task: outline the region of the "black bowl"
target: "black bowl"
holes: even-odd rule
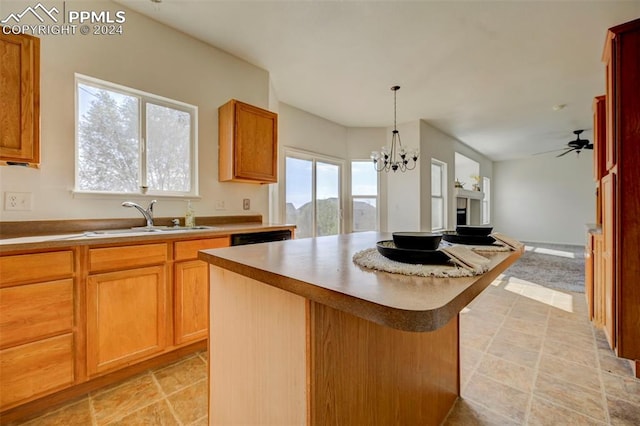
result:
[[[488,236],[492,231],[494,227],[486,226],[477,226],[461,225],[456,226],[456,231],[458,235],[475,236]]]
[[[489,236],[465,235],[460,235],[453,231],[448,231],[444,233],[443,238],[444,241],[454,244],[475,245],[493,245],[496,241],[493,237]]]
[[[426,232],[394,232],[392,234],[394,243],[397,248],[419,250],[435,250],[437,249],[442,238],[442,234]]]
[[[450,264],[450,258],[445,252],[438,250],[429,250],[407,249],[397,248],[391,239],[384,241],[380,241],[376,244],[378,252],[385,257],[398,262],[413,264]]]

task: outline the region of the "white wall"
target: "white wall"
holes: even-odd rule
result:
[[[459,153],[455,153],[455,166],[456,180],[459,180],[463,184],[464,188],[468,190],[472,190],[474,182],[476,183],[472,176],[479,175],[479,163]]]
[[[431,176],[430,167],[432,158],[436,159],[447,164],[447,220],[446,229],[455,229],[456,223],[456,200],[454,194],[454,182],[457,174],[455,168],[455,153],[458,152],[479,163],[481,176],[492,178],[493,174],[493,162],[487,158],[458,140],[434,127],[424,121],[420,121],[421,135],[421,148],[422,192],[421,215],[422,231],[431,230]],[[470,189],[470,185],[465,187]]]
[[[343,160],[347,159],[347,128],[335,123],[282,102],[278,105],[279,123],[279,181],[277,192],[273,190],[272,197],[273,213],[272,220],[278,222],[285,222],[282,202],[284,202],[285,155],[287,148],[299,150]],[[342,172],[342,183],[347,182],[347,172],[348,162],[344,161]],[[343,199],[347,199],[348,189],[344,183],[341,189]]]
[[[41,121],[42,165],[40,169],[13,167],[0,167],[0,191],[32,192],[33,210],[25,212],[1,211],[2,221],[92,218],[138,217],[136,210],[122,208],[119,204],[127,198],[147,203],[152,197],[120,197],[74,196],[72,192],[74,181],[74,73],[80,73],[195,105],[199,108],[199,183],[201,199],[194,202],[196,216],[207,216],[252,213],[268,217],[268,185],[220,183],[217,178],[217,108],[232,97],[265,108],[274,104],[268,72],[111,2],[91,2],[91,10],[127,11],[123,35],[53,35],[41,37]],[[172,198],[160,198],[155,210],[157,216],[183,217],[185,209],[185,200]],[[2,0],[3,16],[11,12],[19,12],[32,2],[14,2]],[[67,10],[82,10],[87,8],[87,2],[66,1]],[[242,210],[242,198],[251,198],[252,211],[247,212]],[[215,200],[225,200],[226,210],[215,210]]]
[[[401,231],[420,231],[423,227],[421,223],[421,197],[424,190],[422,187],[421,169],[425,165],[423,156],[414,170],[405,172],[386,172],[387,226],[385,230],[390,232]],[[421,147],[420,121],[408,122],[397,126],[401,137],[403,146],[408,150]],[[392,129],[388,128],[386,146],[391,146]]]
[[[281,149],[288,147],[294,148],[343,159],[347,157],[347,128],[343,126],[307,112],[290,105],[281,102],[278,109],[279,117],[279,144]]]
[[[524,241],[574,244],[583,245],[585,241],[585,224],[595,222],[595,188],[592,176],[592,151],[585,151],[578,157],[572,154],[559,158],[552,156],[538,156],[527,159],[498,162],[494,163],[493,197],[494,201],[493,222],[496,229],[503,233]]]

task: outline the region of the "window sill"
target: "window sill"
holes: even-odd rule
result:
[[[185,199],[198,200],[202,198],[200,195],[194,194],[163,194],[153,193],[149,194],[133,193],[102,192],[85,191],[71,190],[72,198],[87,199],[150,199],[156,199],[160,200],[165,199]]]

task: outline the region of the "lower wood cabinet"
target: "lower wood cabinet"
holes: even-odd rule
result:
[[[31,399],[35,396],[41,396],[66,387],[74,383],[74,344],[72,332],[61,335],[14,347],[0,351],[0,380],[2,384],[2,390],[0,394],[0,405],[3,409],[13,406],[22,401]]]
[[[70,250],[5,256],[0,257],[0,412],[72,385],[76,382],[75,370],[74,309],[74,253]]]
[[[89,376],[126,366],[132,363],[164,350],[166,343],[166,298],[167,286],[165,266],[161,265],[114,272],[97,274],[89,276],[87,284],[87,372]]]
[[[176,263],[174,279],[175,286],[174,301],[174,339],[176,346],[186,343],[207,338],[209,317],[208,312],[208,264],[199,260],[193,260]]]
[[[600,233],[594,235],[593,240],[593,320],[597,325],[601,326],[605,323],[604,316],[604,281],[603,239],[602,234]]]
[[[603,209],[602,213],[603,227],[603,241],[602,255],[603,275],[602,297],[603,311],[603,317],[602,319],[605,333],[611,348],[616,349],[616,296],[616,273],[614,261],[616,257],[615,246],[615,232],[616,220],[615,216],[617,200],[616,197],[616,173],[609,173],[602,180],[602,193]]]
[[[189,343],[207,338],[209,321],[209,268],[207,263],[196,259],[199,250],[229,246],[229,237],[220,237],[176,242],[174,248],[174,257],[176,261],[174,265],[174,345],[180,345]]]
[[[58,403],[66,395],[77,396],[79,391],[86,392],[91,381],[102,385],[123,377],[121,370],[134,371],[142,365],[194,347],[201,348],[208,336],[209,316],[209,264],[198,260],[198,250],[229,246],[229,236],[209,238],[157,241],[141,244],[78,246],[62,250],[47,250],[30,253],[0,255],[0,423],[19,418],[33,406],[41,409],[48,399]]]

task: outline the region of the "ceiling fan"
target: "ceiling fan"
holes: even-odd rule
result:
[[[567,147],[564,152],[555,157],[560,157],[574,151],[579,155],[582,149],[588,149],[593,150],[593,144],[588,141],[588,140],[580,138],[580,134],[585,130],[574,130],[573,132],[576,136],[575,140],[569,142]]]

